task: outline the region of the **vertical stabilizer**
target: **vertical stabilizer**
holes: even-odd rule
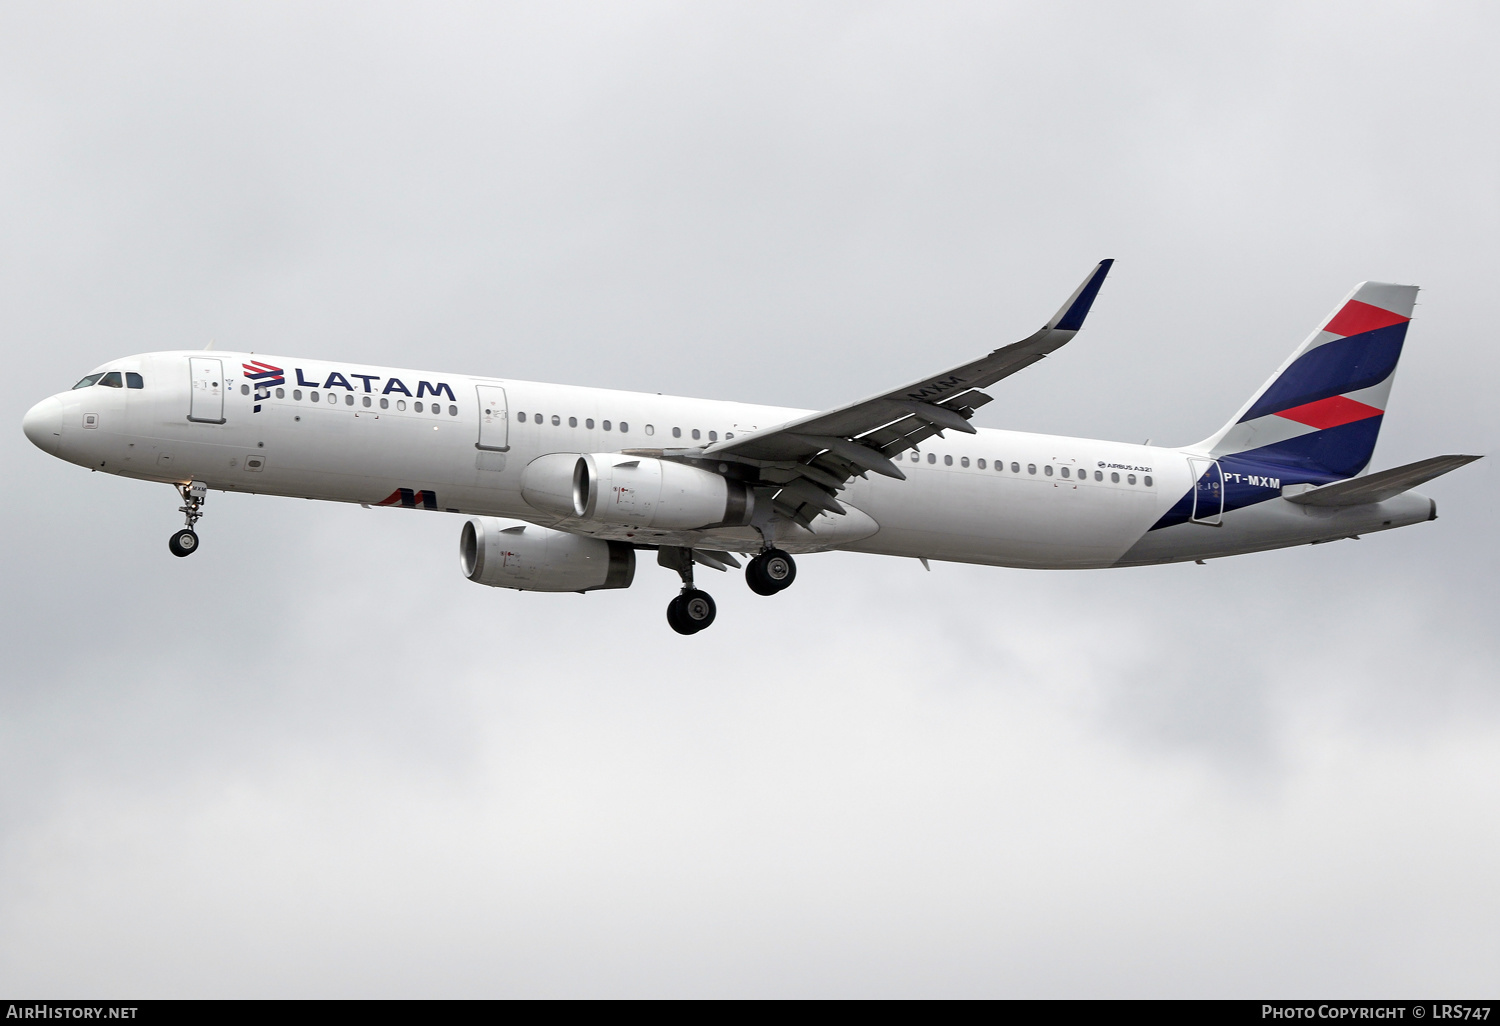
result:
[[[1353,476],[1363,471],[1370,462],[1419,288],[1371,281],[1359,284],[1227,425],[1196,448],[1216,457],[1235,456],[1245,460],[1304,471],[1307,479],[1328,481]]]

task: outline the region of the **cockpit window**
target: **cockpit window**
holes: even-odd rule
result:
[[[104,376],[103,373],[97,373],[84,377],[72,388],[76,389],[88,387],[94,385]]]
[[[99,385],[116,388],[123,388],[122,374],[116,370],[115,372],[107,372],[98,382]]]
[[[126,372],[125,376],[127,387],[133,389],[143,389],[144,385],[142,376],[138,373],[134,372]]]

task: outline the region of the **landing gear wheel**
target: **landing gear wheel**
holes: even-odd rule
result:
[[[185,557],[197,551],[199,543],[198,537],[192,529],[184,529],[173,534],[169,540],[169,548],[173,555],[180,557]]]
[[[677,632],[684,635],[694,634],[712,625],[716,615],[716,606],[712,598],[707,593],[693,589],[687,589],[680,594],[669,603],[667,614],[669,624]]]
[[[760,595],[767,596],[775,594],[790,586],[796,578],[796,569],[795,562],[789,554],[779,549],[769,549],[750,561],[746,569],[746,581],[751,590]]]

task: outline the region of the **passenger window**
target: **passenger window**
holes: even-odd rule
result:
[[[987,461],[983,458],[977,459],[977,468],[981,470],[987,469]]]
[[[1153,481],[1151,476],[1148,475],[1143,478],[1143,482],[1144,486],[1148,488],[1153,486]]]
[[[248,395],[250,391],[249,384],[242,384],[241,389],[241,395]],[[107,381],[101,381],[101,384],[107,384]],[[119,387],[117,383],[114,387]]]
[[[333,392],[327,392],[327,401],[331,404],[335,404],[338,402],[338,398]]]
[[[1095,481],[1103,481],[1103,471],[1094,471],[1094,477]]]
[[[968,457],[962,457],[960,461],[960,465],[966,468],[970,465],[970,461]]]
[[[397,411],[405,411],[406,407],[406,403],[405,400],[397,400]]]
[[[285,396],[285,389],[278,387],[275,391],[275,397],[282,400]],[[128,387],[142,387],[138,385],[131,385]],[[127,383],[131,376],[127,373]]]
[[[620,422],[618,426],[621,433],[628,433],[629,427],[627,422]]]
[[[718,435],[716,431],[710,430],[708,433],[709,440],[712,442],[718,440]]]
[[[1130,473],[1127,477],[1127,483],[1130,485],[1136,485],[1136,475]]]
[[[379,401],[379,407],[384,410],[389,408],[389,402],[388,398],[382,397]]]
[[[420,413],[424,412],[424,404],[420,401],[415,401],[413,404],[413,408],[414,412]],[[541,415],[536,415],[536,419],[539,423],[541,419]]]
[[[527,414],[524,412],[518,412],[518,421],[521,423],[527,423]]]
[[[560,426],[561,422],[561,419],[559,415],[553,415],[551,418],[551,422],[553,426]]]
[[[682,432],[680,427],[672,427],[672,437],[677,438],[681,438]]]
[[[1070,477],[1070,471],[1068,467],[1062,467],[1060,471],[1062,477],[1066,478]]]
[[[1034,475],[1037,469],[1035,464],[1028,464],[1027,469],[1027,473]]]
[[[944,464],[947,466],[953,466],[953,459],[951,455],[944,455]]]
[[[309,398],[310,402],[314,403],[318,403],[320,400],[320,394],[316,391],[311,391],[309,394]]]
[[[586,429],[592,430],[595,426],[595,421],[591,418],[587,418],[585,422]]]
[[[601,426],[604,431],[611,431],[611,421],[607,420],[603,420]]]
[[[1020,473],[1020,465],[1015,462],[1011,462],[1011,473]]]
[[[1116,472],[1112,472],[1110,476],[1111,482],[1117,484],[1120,482],[1120,475]]]
[[[692,429],[691,436],[693,440],[698,440],[702,437],[699,429]]]
[[[363,396],[362,399],[362,405],[367,408],[371,407],[372,403],[372,400],[370,396]]]
[[[455,417],[458,415],[458,409],[457,405],[449,405],[449,415]]]
[[[118,388],[123,387],[123,383],[121,373],[117,371],[115,372],[108,372],[99,380],[98,384],[109,387]],[[248,388],[246,387],[244,392],[248,393]]]
[[[1044,470],[1045,476],[1053,476],[1054,471],[1052,465],[1045,465]]]
[[[654,426],[650,424],[646,424],[644,429],[646,436],[654,436]]]
[[[347,394],[345,397],[345,402],[347,406],[354,406],[354,396],[351,394]]]
[[[138,373],[134,372],[126,372],[125,376],[127,387],[133,389],[143,389],[144,385],[142,376]],[[281,390],[278,389],[278,399],[280,396]]]
[[[293,391],[293,399],[297,401],[301,401],[303,397],[300,389],[298,389]]]
[[[726,432],[725,437],[726,441],[734,438],[734,434],[731,432]]]
[[[533,414],[533,422],[537,424],[543,423],[544,418],[542,414],[536,413],[538,414]],[[417,403],[417,409],[420,413],[421,404]]]
[[[929,464],[936,464],[936,455],[930,452],[927,456],[927,460]]]
[[[76,389],[93,386],[104,376],[102,372],[87,376],[80,380],[73,388]]]
[[[568,423],[570,428],[575,428],[579,425],[576,417],[569,416]]]

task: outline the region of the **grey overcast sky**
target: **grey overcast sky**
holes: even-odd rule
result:
[[[684,640],[663,622],[676,577],[645,562],[630,591],[562,597],[481,589],[457,572],[458,517],[214,493],[193,560],[167,554],[178,499],[168,488],[87,473],[34,450],[19,431],[24,409],[112,356],[204,345],[823,408],[959,362],[1032,331],[1102,256],[1119,260],[1085,331],[1056,357],[999,385],[981,424],[1184,445],[1216,429],[1358,280],[1420,283],[1422,292],[1375,465],[1496,448],[1495,242],[1500,221],[1498,9],[1483,3],[90,4],[0,3],[0,342],[6,355],[0,705],[0,993],[44,996],[975,995],[1002,996],[1476,996],[1500,990],[1500,594],[1493,459],[1429,484],[1442,519],[1382,536],[1206,564],[1049,574],[828,553],[803,559],[797,587],[770,601],[717,577],[718,625]]]

